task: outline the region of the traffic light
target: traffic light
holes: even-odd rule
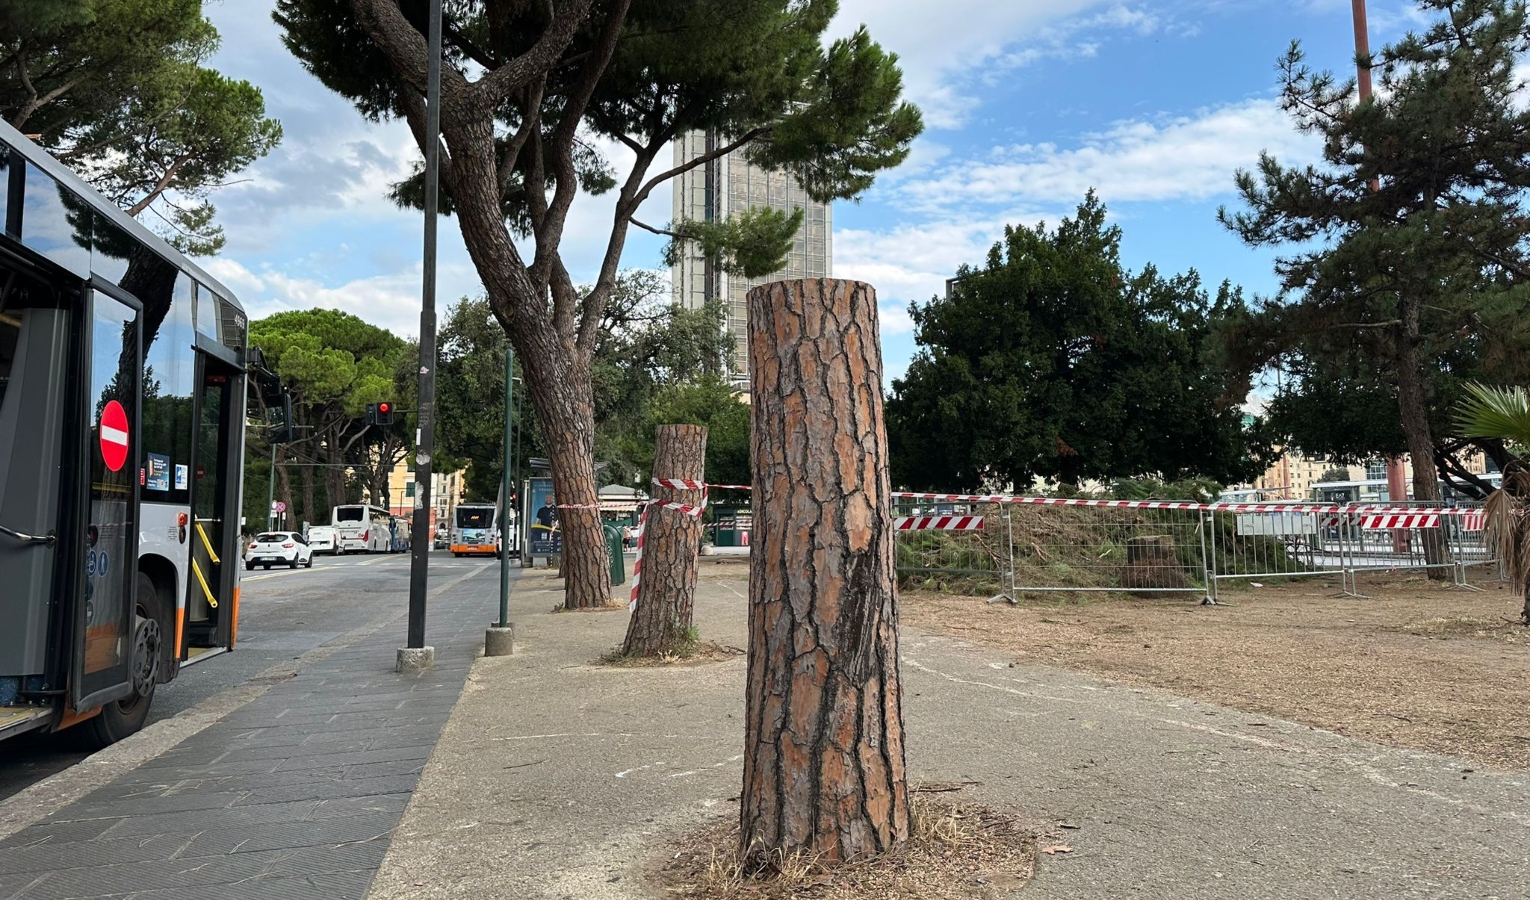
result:
[[[386,401],[368,405],[367,413],[367,425],[373,425],[387,426],[394,424],[394,409],[391,403]]]

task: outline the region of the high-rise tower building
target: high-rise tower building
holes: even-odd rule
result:
[[[787,278],[822,278],[831,276],[832,207],[811,199],[797,181],[784,172],[770,172],[748,163],[741,150],[688,171],[674,180],[673,220],[725,220],[752,208],[768,208],[781,211],[804,210],[803,222],[795,237],[784,270],[755,279],[724,273],[706,262],[697,246],[689,244],[672,272],[674,300],[687,308],[699,308],[714,297],[726,300],[726,326],[737,340],[733,366],[734,375],[747,373],[747,291],[756,285]],[[676,166],[702,155],[717,145],[718,135],[692,131],[673,144]]]

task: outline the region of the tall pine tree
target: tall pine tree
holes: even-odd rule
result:
[[[1483,363],[1519,370],[1527,341],[1525,280],[1530,274],[1530,221],[1524,206],[1530,179],[1530,113],[1521,102],[1515,63],[1530,47],[1525,4],[1500,0],[1419,0],[1432,25],[1359,62],[1382,76],[1374,99],[1359,101],[1354,82],[1308,68],[1298,43],[1281,60],[1283,107],[1301,131],[1323,139],[1323,163],[1293,168],[1262,154],[1257,170],[1236,177],[1245,209],[1219,212],[1221,221],[1250,245],[1285,249],[1275,266],[1282,290],[1231,332],[1231,349],[1249,372],[1272,363],[1292,363],[1300,378],[1284,392],[1286,405],[1301,410],[1303,396],[1323,397],[1331,412],[1378,408],[1378,399],[1390,398],[1402,445],[1411,456],[1416,499],[1439,499],[1438,426],[1453,398],[1432,395],[1452,383],[1451,372],[1469,364],[1474,377],[1493,377],[1479,368]],[[1354,444],[1335,439],[1342,455],[1357,456]],[[1365,430],[1383,443],[1387,431],[1372,424]]]
[[[903,101],[897,60],[874,43],[864,29],[827,45],[821,40],[838,7],[832,0],[465,0],[448,5],[442,85],[442,185],[497,319],[517,351],[550,455],[564,531],[565,604],[572,608],[603,606],[610,599],[604,548],[595,502],[593,358],[628,234],[643,201],[680,174],[737,149],[767,168],[789,171],[815,199],[850,198],[866,191],[877,173],[902,161],[921,126],[919,111]],[[291,51],[327,86],[351,100],[365,117],[404,119],[424,146],[427,8],[425,0],[278,0],[276,16]],[[747,269],[779,260],[795,219],[758,218],[735,229],[655,228],[698,241],[721,261]],[[589,290],[579,288],[561,249],[570,210],[580,194],[616,193],[604,254]],[[676,137],[696,129],[718,134],[717,149],[677,166],[659,159]],[[619,172],[590,138],[621,145],[625,159]],[[417,184],[400,186],[399,200],[423,195]]]

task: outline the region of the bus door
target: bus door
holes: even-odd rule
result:
[[[233,468],[239,451],[234,441],[243,440],[241,404],[244,380],[241,370],[205,352],[197,352],[196,439],[192,472],[192,532],[190,536],[190,575],[187,586],[184,660],[210,648],[232,647],[237,610],[237,583],[240,549],[239,521],[230,519],[238,510],[239,473]]]
[[[61,655],[74,628],[72,595],[80,565],[74,541],[60,541],[57,536],[81,530],[74,503],[80,497],[72,479],[81,467],[76,449],[84,443],[71,418],[80,379],[79,291],[52,282],[44,273],[5,253],[0,241],[0,586],[0,710],[13,698],[25,678],[47,675],[44,690],[64,690],[69,676],[68,657]],[[4,731],[4,713],[0,711],[0,731]]]
[[[99,290],[84,290],[87,328],[81,330],[86,374],[81,410],[85,435],[82,498],[86,500],[84,529],[68,539],[84,543],[77,551],[83,559],[83,593],[74,608],[74,635],[70,698],[75,709],[85,710],[131,695],[135,688],[147,688],[154,674],[147,662],[156,648],[136,647],[138,641],[158,641],[157,624],[139,617],[135,597],[139,509],[136,437],[138,433],[141,364],[140,307],[126,295],[119,298]]]

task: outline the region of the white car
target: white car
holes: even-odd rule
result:
[[[259,533],[249,545],[245,554],[246,569],[253,570],[258,564],[269,570],[274,565],[283,564],[295,569],[300,566],[312,568],[312,550],[301,535],[295,532],[284,531]]]
[[[327,553],[333,555],[338,555],[342,552],[339,547],[336,529],[332,526],[312,526],[308,529],[307,542],[313,554]]]

